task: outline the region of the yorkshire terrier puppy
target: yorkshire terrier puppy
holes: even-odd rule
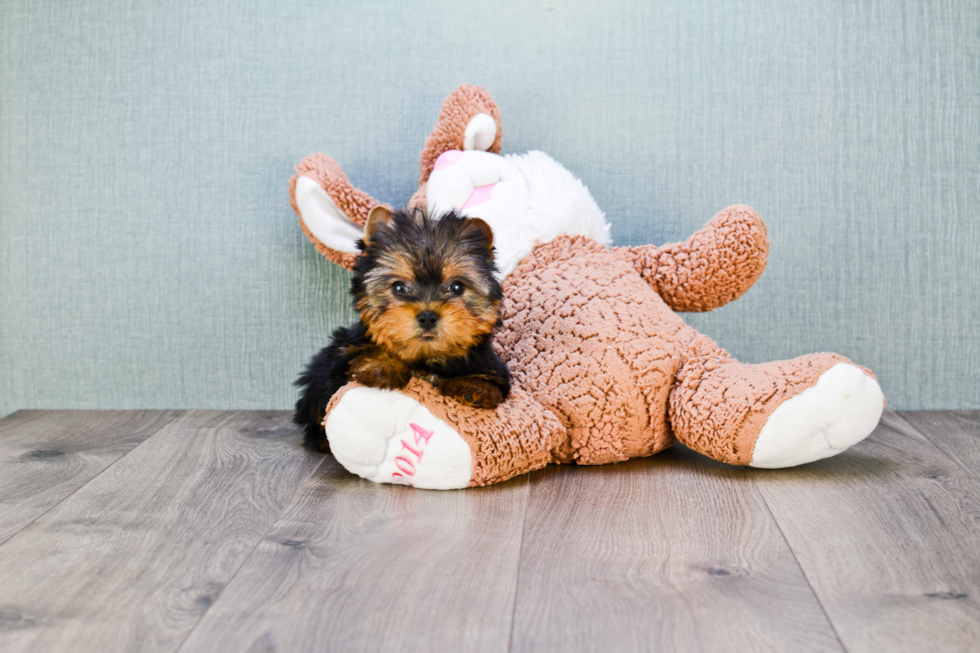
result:
[[[477,218],[464,218],[454,211],[433,219],[423,209],[391,211],[379,206],[371,210],[362,240],[357,243],[361,253],[355,263],[350,292],[360,320],[352,326],[335,330],[330,344],[316,355],[296,383],[302,390],[293,421],[305,429],[305,446],[323,452],[329,449],[322,424],[329,399],[350,380],[375,388],[400,389],[414,376],[430,381],[443,395],[452,396],[465,405],[491,409],[507,398],[510,388],[509,370],[491,348],[491,331],[500,324],[501,286],[494,275],[493,236],[488,224]]]

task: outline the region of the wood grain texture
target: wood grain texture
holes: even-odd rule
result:
[[[304,451],[286,413],[186,412],[133,450],[120,465],[114,465],[0,547],[0,651],[174,651],[321,461],[321,457]]]
[[[915,411],[901,413],[901,416],[940,449],[963,467],[965,471],[980,477],[980,411]]]
[[[899,414],[886,412],[879,427],[866,441],[832,459],[789,470],[752,470],[754,479],[847,650],[853,653],[885,651],[976,651],[980,636],[980,481],[943,453]]]
[[[177,411],[20,411],[0,421],[0,543],[4,542],[27,525],[115,462],[179,415]]]
[[[181,652],[244,651],[507,651],[528,484],[527,476],[488,488],[441,492],[372,484],[349,475],[331,458],[315,474],[188,639]]]
[[[679,446],[650,459],[594,468],[564,466],[533,473],[518,588],[512,651],[802,651],[841,651],[832,629],[753,484],[741,469],[720,465]]]
[[[724,466],[678,447],[649,459],[602,467],[554,467],[493,487],[449,493],[370,484],[347,473],[330,457],[304,452],[287,413],[190,412],[186,413],[20,412],[0,422],[0,487],[9,490],[0,508],[15,512],[31,505],[42,511],[0,546],[0,651],[307,651],[311,650],[620,651],[638,650],[729,651],[974,651],[980,638],[980,482],[976,469],[977,413],[888,413],[869,440],[832,459],[789,470],[750,470]]]

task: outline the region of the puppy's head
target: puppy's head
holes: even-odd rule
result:
[[[351,289],[354,305],[374,342],[407,362],[432,361],[462,356],[498,323],[502,292],[494,273],[492,231],[481,219],[462,217],[453,211],[436,218],[430,217],[423,209],[391,211],[377,206],[370,214],[363,239],[358,243],[361,254],[355,264]]]

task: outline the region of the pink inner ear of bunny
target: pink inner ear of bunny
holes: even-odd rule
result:
[[[471,119],[479,113],[490,115],[496,123],[496,136],[488,151],[499,154],[502,142],[502,123],[499,107],[490,94],[482,87],[470,85],[462,85],[452,92],[443,103],[438,121],[427,139],[421,153],[420,174],[420,185],[426,183],[440,155],[449,150],[464,150],[465,130]]]
[[[448,150],[442,153],[436,160],[433,170],[438,170],[450,167],[460,161],[465,153],[461,150],[457,150]]]

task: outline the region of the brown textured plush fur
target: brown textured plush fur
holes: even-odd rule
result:
[[[768,416],[782,401],[810,387],[824,370],[848,359],[834,354],[817,354],[758,366],[739,363],[710,339],[686,325],[646,280],[670,272],[647,267],[643,277],[634,264],[635,250],[607,248],[583,237],[562,237],[535,249],[504,282],[503,328],[493,345],[511,369],[513,386],[510,399],[492,411],[479,411],[442,398],[425,384],[414,380],[403,391],[425,404],[433,414],[452,425],[470,445],[475,463],[471,486],[495,483],[551,463],[602,464],[655,454],[678,439],[697,451],[729,463],[748,464],[757,433]],[[752,234],[762,223],[750,220],[733,242],[733,257],[749,260],[755,248]],[[723,213],[714,219],[723,223],[730,217]],[[745,213],[741,206],[729,210]]]
[[[562,236],[536,247],[503,282],[502,327],[496,334],[494,348],[510,367],[514,385],[509,399],[492,410],[479,410],[446,398],[421,379],[412,379],[402,390],[458,432],[471,449],[473,464],[470,486],[488,485],[552,463],[601,464],[652,455],[678,440],[713,459],[735,464],[749,464],[761,428],[779,404],[813,386],[823,372],[848,359],[833,353],[813,354],[790,360],[754,365],[739,363],[709,338],[689,327],[675,311],[709,311],[740,297],[762,275],[769,249],[765,224],[751,208],[737,204],[720,212],[702,229],[682,243],[610,248],[581,236]],[[462,149],[465,127],[478,112],[490,114],[497,123],[497,135],[490,152],[499,152],[501,135],[499,111],[485,90],[465,86],[450,95],[422,154],[420,184],[409,206],[425,206],[427,182],[437,156],[448,149]],[[334,396],[329,409],[357,384],[349,384]],[[354,195],[349,189],[338,195],[342,201]]]

